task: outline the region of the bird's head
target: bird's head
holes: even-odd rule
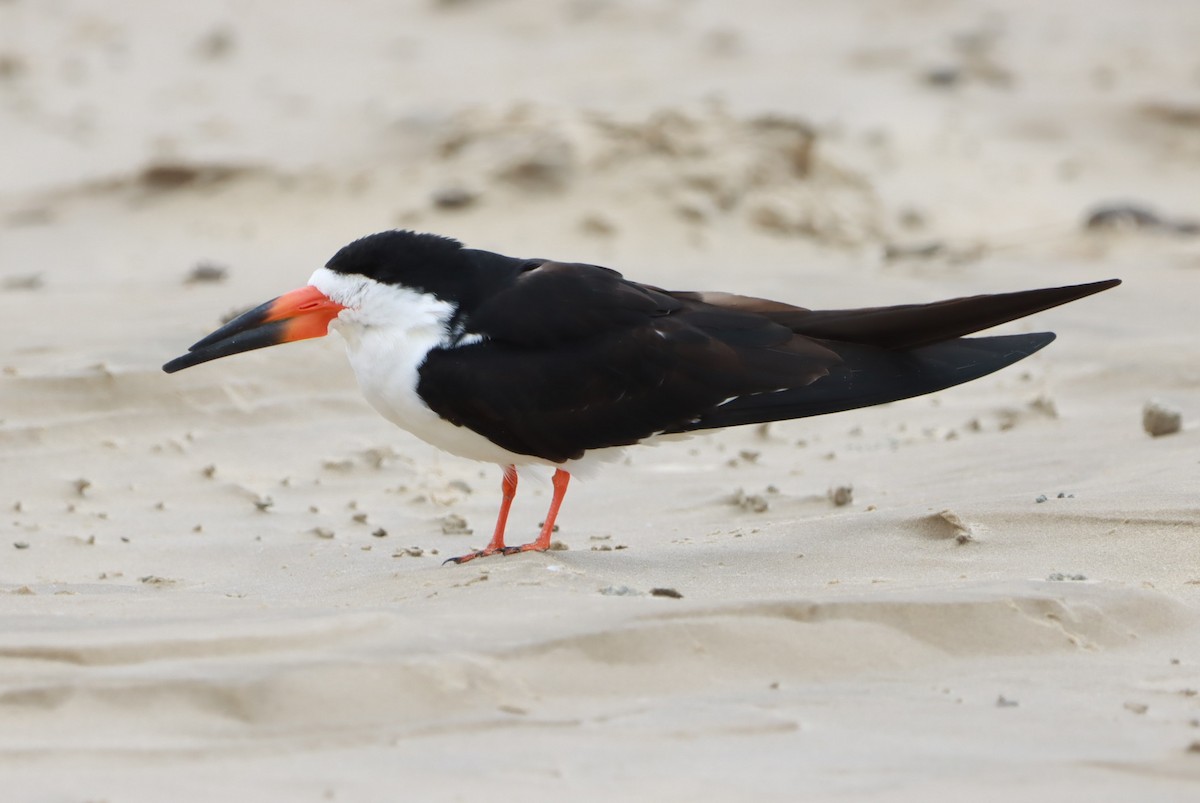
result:
[[[447,238],[398,230],[369,235],[344,247],[322,268],[316,270],[306,286],[280,296],[243,313],[191,346],[187,353],[163,365],[164,372],[171,373],[215,359],[286,342],[326,336],[334,328],[345,328],[347,336],[366,327],[420,323],[411,319],[414,313],[442,312],[462,282],[463,272],[455,269],[463,258],[461,242]]]

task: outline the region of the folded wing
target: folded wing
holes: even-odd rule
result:
[[[461,345],[432,351],[420,371],[419,393],[440,416],[480,433],[508,450],[559,462],[580,457],[588,449],[632,444],[651,435],[809,416],[878,404],[932,392],[983,376],[1028,356],[1054,339],[1051,333],[965,339],[964,335],[1107,289],[1117,282],[958,299],[931,304],[838,311],[812,311],[776,302],[724,294],[672,292],[627,281],[613,271],[593,266],[543,262],[527,269],[508,287],[478,306],[462,323],[471,337]]]

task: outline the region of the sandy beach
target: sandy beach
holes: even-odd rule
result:
[[[1198,800],[1200,792],[1200,6],[1194,3],[762,0],[439,0],[190,4],[0,1],[0,626],[0,784],[4,801],[391,801]],[[442,560],[486,544],[499,500],[500,468],[444,455],[384,421],[363,401],[337,336],[236,356],[168,377],[160,367],[231,314],[300,286],[347,241],[391,227],[437,232],[498,253],[596,263],[669,289],[724,290],[818,308],[895,304],[1121,277],[1121,287],[995,330],[1058,333],[1051,347],[993,376],[923,398],[836,415],[722,431],[642,449],[571,486],[553,551],[444,566]],[[514,542],[535,537],[550,488],[523,482],[509,525]],[[1179,431],[1152,437],[1142,418],[1151,400],[1181,414]]]

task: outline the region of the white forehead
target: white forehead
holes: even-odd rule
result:
[[[339,315],[339,322],[346,324],[354,323],[373,326],[394,326],[406,329],[423,326],[444,325],[453,314],[453,306],[429,294],[406,287],[384,283],[358,274],[342,274],[324,267],[315,271],[308,282],[332,300],[347,308]]]
[[[316,270],[310,278],[308,284],[315,287],[332,300],[346,307],[357,307],[361,306],[366,297],[373,294],[376,289],[370,286],[379,284],[373,280],[359,275],[352,276],[338,273],[327,268],[323,267]]]

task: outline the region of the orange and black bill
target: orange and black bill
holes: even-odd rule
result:
[[[241,315],[191,346],[187,353],[165,364],[162,370],[171,373],[202,363],[231,355],[292,341],[325,336],[331,322],[344,307],[330,299],[314,287],[306,286],[265,303]]]

